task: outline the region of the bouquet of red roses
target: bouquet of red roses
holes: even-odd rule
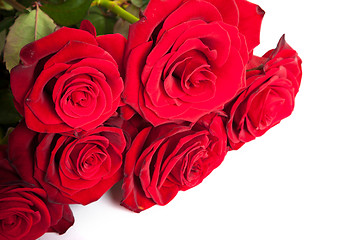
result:
[[[93,25],[87,18],[91,1],[86,6],[85,16],[77,14],[65,18],[53,9],[64,7],[64,3],[57,6],[50,1],[45,4],[36,3],[34,11],[29,8],[16,19],[12,18],[9,30],[5,29],[4,59],[10,72],[8,76],[15,109],[22,117],[11,123],[2,123],[1,128],[14,127],[4,139],[0,149],[0,239],[35,239],[49,231],[63,233],[72,225],[74,220],[69,204],[88,204],[97,200],[115,184],[121,182],[121,205],[135,212],[140,212],[156,205],[166,205],[180,192],[195,187],[223,162],[227,151],[236,150],[246,143],[260,136],[292,113],[294,106],[294,99],[299,89],[302,74],[300,57],[286,42],[283,35],[276,47],[260,57],[253,54],[253,50],[260,42],[260,28],[264,12],[260,7],[245,0],[230,0],[225,2],[218,0],[176,0],[122,1],[94,0],[92,7],[109,9],[113,20],[118,15],[133,24],[127,26],[121,18],[124,35],[117,33],[106,33],[100,25]],[[19,44],[15,37],[19,30],[18,26],[32,14],[35,19],[35,41]],[[17,114],[9,107],[11,103],[2,100],[4,115]],[[125,10],[132,7],[139,10],[139,19]],[[17,2],[7,0],[18,11],[26,9]],[[11,96],[7,91],[6,83],[1,91],[2,95]],[[62,27],[55,29],[54,21]]]

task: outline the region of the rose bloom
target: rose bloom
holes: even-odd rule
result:
[[[40,188],[22,181],[14,170],[10,165],[8,160],[5,146],[0,146],[0,240],[15,240],[19,239],[34,240],[41,236],[47,232],[55,232],[62,234],[75,222],[71,211],[68,205],[56,204],[47,200],[46,192]]]
[[[113,127],[107,127],[101,126],[88,132],[84,133],[76,138],[70,135],[36,133],[28,129],[22,121],[10,135],[9,142],[9,157],[16,170],[25,181],[38,183],[45,189],[50,200],[57,203],[79,203],[85,205],[97,200],[109,189],[122,178],[122,174],[121,169],[123,157],[123,152],[126,147],[126,141],[121,129]]]
[[[56,133],[77,130],[90,130],[105,122],[116,110],[120,103],[120,95],[123,90],[123,82],[118,69],[122,64],[123,52],[126,39],[121,34],[110,34],[96,37],[95,29],[88,20],[84,20],[80,29],[76,29],[64,27],[47,36],[25,46],[20,53],[21,63],[11,70],[10,82],[16,108],[25,118],[27,126],[34,131],[41,132]]]
[[[279,42],[277,48],[268,52],[261,58],[254,56],[252,60],[249,64],[249,68],[256,68],[247,72],[247,81],[248,87],[240,93],[238,97],[226,106],[226,111],[229,117],[226,124],[227,132],[231,148],[236,149],[240,148],[244,143],[252,140],[262,135],[272,127],[291,114],[294,108],[294,101],[300,85],[302,73],[301,64],[301,60],[296,51],[291,48],[286,42],[283,36]]]
[[[132,106],[138,113],[155,126],[171,122],[180,123],[186,121],[195,122],[203,116],[213,111],[222,109],[225,103],[235,97],[239,90],[245,86],[245,65],[255,46],[259,44],[260,27],[264,11],[258,6],[244,0],[230,0],[226,1],[214,0],[152,0],[147,7],[142,18],[136,23],[131,25],[129,31],[129,40],[125,50],[126,62],[126,70],[125,87],[123,95],[124,102]]]
[[[227,138],[221,118],[215,115],[207,115],[198,121],[193,127],[174,124],[167,124],[156,127],[148,127],[142,130],[136,137],[126,156],[124,167],[123,196],[123,200],[121,204],[132,211],[139,212],[144,210],[156,204],[165,205],[175,197],[180,190],[184,191],[197,185],[217,167],[222,163],[226,153]]]

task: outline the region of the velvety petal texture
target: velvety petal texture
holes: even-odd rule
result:
[[[120,96],[124,87],[123,81],[120,72],[122,68],[122,63],[126,39],[121,34],[113,34],[96,37],[95,28],[85,19],[80,29],[76,29],[64,27],[49,35],[25,46],[20,53],[21,63],[11,70],[11,87],[16,108],[25,118],[26,123],[29,128],[37,132],[54,133],[88,130],[93,129],[108,119],[116,110],[121,102]],[[116,43],[116,48],[110,46]]]
[[[279,42],[277,48],[268,52],[261,58],[254,56],[250,63],[249,68],[254,69],[247,72],[247,83],[248,87],[241,92],[233,101],[226,106],[226,111],[229,117],[226,124],[227,132],[231,149],[237,149],[245,143],[254,139],[262,135],[272,127],[291,114],[294,108],[294,100],[299,89],[302,75],[301,60],[296,51],[291,48],[286,42],[283,36]]]
[[[9,157],[17,171],[24,180],[36,184],[40,184],[46,191],[50,200],[57,203],[79,203],[85,205],[98,199],[110,188],[117,182],[122,179],[122,173],[121,169],[123,160],[123,153],[126,148],[126,141],[122,130],[115,127],[108,127],[100,126],[97,128],[76,137],[70,135],[50,134],[40,134],[29,130],[22,121],[15,129],[12,133],[9,140],[10,144]]]
[[[147,7],[142,18],[136,23],[130,26],[128,43],[125,52],[125,69],[126,75],[123,96],[124,102],[128,104],[144,118],[155,126],[167,123],[195,122],[203,116],[223,108],[225,103],[230,101],[245,85],[245,67],[254,47],[259,43],[260,24],[264,13],[258,6],[246,1],[230,0],[225,4],[217,0],[189,0],[185,1],[173,0],[152,0]]]
[[[197,123],[192,126],[188,126],[173,124],[167,124],[156,127],[148,127],[142,130],[136,137],[126,156],[124,170],[124,179],[122,187],[123,191],[123,200],[121,204],[131,210],[137,212],[142,211],[156,204],[164,205],[173,199],[180,190],[184,191],[197,185],[217,167],[222,163],[226,153],[227,138],[221,118],[217,115],[211,114],[200,119]]]
[[[0,146],[0,240],[19,240],[19,239],[34,240],[41,236],[47,232],[56,232],[62,235],[75,222],[71,211],[68,205],[59,204],[55,204],[47,200],[47,195],[44,189],[22,181],[10,164],[7,158],[6,146]]]

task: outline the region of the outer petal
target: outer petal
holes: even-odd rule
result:
[[[56,232],[60,234],[62,234],[66,232],[74,223],[74,217],[72,212],[69,206],[68,205],[52,204],[52,206],[48,208],[52,217],[51,228],[47,231],[52,232]],[[53,213],[54,209],[60,213],[58,216]],[[53,217],[56,216],[58,217]]]
[[[25,181],[38,186],[38,182],[33,178],[34,168],[33,164],[34,158],[34,146],[36,143],[35,138],[37,133],[32,131],[27,128],[25,122],[23,121],[18,124],[9,137],[9,159],[12,165],[15,166],[17,172],[21,177]]]
[[[144,192],[141,189],[141,184],[138,179],[135,178],[134,175],[136,161],[140,156],[145,143],[145,141],[151,129],[150,127],[146,128],[137,135],[131,147],[126,156],[124,168],[124,181],[122,186],[123,196],[123,200],[120,204],[133,211],[139,212],[152,206],[156,204],[144,196]]]
[[[134,48],[148,41],[155,40],[151,39],[151,35],[154,31],[157,26],[172,12],[180,5],[183,0],[151,0],[143,13],[144,16],[139,21],[135,23],[130,25],[128,40],[128,43],[126,47],[125,53],[125,57],[128,58],[129,52]]]
[[[239,22],[239,10],[235,0],[227,0],[225,4],[223,0],[205,0],[211,3],[218,9],[222,16],[224,22],[231,25],[236,26],[238,26]]]
[[[240,33],[241,33],[245,36],[249,53],[260,43],[260,30],[262,21],[265,11],[261,9],[258,5],[252,3],[245,0],[236,0],[238,6],[240,19],[239,18],[239,23],[238,28]]]
[[[146,58],[150,51],[152,45],[152,41],[142,45],[132,50],[130,57],[127,61],[130,62],[135,62],[138,64],[127,64],[125,83],[124,91],[122,97],[124,102],[128,104],[134,108],[138,112],[140,112],[139,103],[141,100],[142,95],[141,94],[141,72],[145,64]]]
[[[105,34],[107,35],[102,35],[97,37],[96,39],[100,47],[109,53],[114,59],[118,65],[119,69],[119,70],[122,74],[120,75],[123,75],[123,63],[124,53],[126,42],[126,38],[120,34]]]

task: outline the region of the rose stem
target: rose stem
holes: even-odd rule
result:
[[[139,19],[118,5],[115,1],[105,0],[95,0],[91,3],[94,5],[98,5],[104,7],[108,9],[130,23],[134,23],[138,21]]]

